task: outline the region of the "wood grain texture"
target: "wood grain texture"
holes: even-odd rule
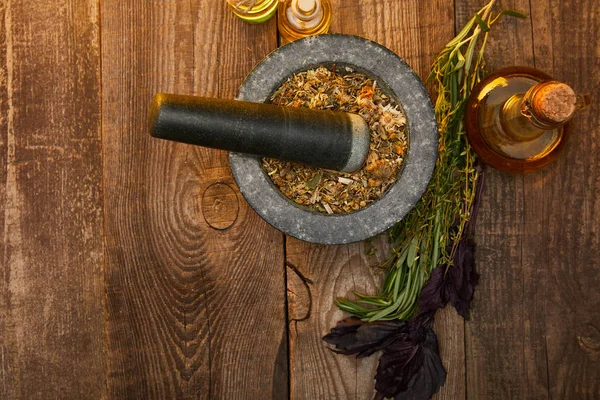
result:
[[[549,1],[531,2],[534,30],[534,52],[536,65],[558,79],[570,84],[577,92],[590,94],[593,100],[591,107],[580,112],[573,121],[570,142],[562,155],[540,180],[540,185],[530,190],[540,192],[538,207],[542,209],[542,227],[545,252],[531,262],[538,265],[537,276],[544,280],[545,335],[548,371],[548,397],[555,399],[600,399],[600,265],[600,161],[598,157],[600,136],[600,122],[598,101],[600,94],[600,3],[596,0],[568,0],[556,2]]]
[[[543,301],[544,287],[537,284],[538,264],[531,263],[533,252],[545,252],[541,237],[542,210],[533,203],[539,195],[529,190],[540,175],[519,176],[510,175],[488,168],[476,236],[477,245],[477,260],[481,277],[475,296],[471,321],[466,324],[467,380],[468,398],[504,399],[509,398],[538,399],[547,397],[547,388],[544,331],[544,311],[538,302]],[[533,65],[533,51],[531,17],[527,19],[503,18],[494,26],[486,49],[489,71],[516,65]],[[480,8],[481,1],[457,3],[457,23],[462,24]],[[529,14],[529,1],[525,0],[497,1],[495,13],[505,9],[513,9]]]
[[[3,1],[0,5],[0,120],[0,226],[5,227],[6,203],[7,153],[8,145],[7,141],[8,133],[8,115],[10,109],[8,99],[8,69],[7,60],[8,56],[7,37],[11,37],[12,33],[7,35],[7,25],[11,27],[12,21],[7,24],[6,18],[10,16],[10,12],[7,8],[7,3]],[[0,393],[3,397],[16,396],[17,388],[15,384],[14,373],[8,374],[9,368],[13,368],[17,361],[16,353],[8,351],[9,344],[7,340],[3,339],[7,334],[8,311],[9,307],[8,284],[9,270],[5,262],[6,252],[6,231],[2,228],[0,244],[0,255],[2,261],[0,271],[0,360],[0,382],[1,386]]]
[[[522,176],[511,176],[489,169],[478,232],[478,260],[482,277],[476,296],[472,321],[467,324],[467,388],[469,397],[497,399],[514,398],[593,398],[598,395],[598,374],[593,350],[600,339],[597,329],[599,295],[596,289],[599,274],[597,264],[598,242],[597,223],[600,219],[593,193],[597,188],[595,148],[599,122],[590,114],[580,114],[573,127],[589,134],[580,142],[574,139],[557,162],[540,172]],[[487,49],[493,69],[514,65],[535,66],[574,86],[580,92],[597,92],[598,70],[598,46],[576,32],[589,32],[595,38],[598,32],[598,4],[592,1],[555,2],[503,1],[497,7],[521,10],[532,15],[525,21],[506,19],[497,26]],[[481,4],[462,4],[456,9],[461,22]]]
[[[201,202],[202,208],[202,213],[206,222],[213,228],[223,230],[228,228],[236,222],[239,212],[239,201],[237,193],[229,186],[223,183],[218,182],[209,186],[203,193]]]
[[[232,98],[244,77],[259,60],[276,46],[276,20],[260,25],[245,24],[231,14],[222,0],[58,0],[50,3],[28,0],[0,0],[0,399],[264,399],[371,399],[377,356],[361,360],[330,353],[321,338],[344,315],[335,308],[333,298],[376,289],[380,277],[370,266],[387,255],[386,237],[375,239],[376,256],[365,256],[365,243],[342,246],[316,246],[284,237],[259,218],[242,199],[228,169],[226,153],[150,139],[145,127],[147,104],[156,91]],[[471,321],[465,323],[450,307],[437,314],[435,326],[448,379],[436,399],[600,399],[600,162],[597,155],[600,150],[600,46],[600,5],[598,0],[499,0],[496,10],[511,8],[531,14],[526,21],[505,18],[495,26],[487,50],[490,70],[512,65],[532,65],[572,85],[577,92],[591,94],[594,104],[576,116],[569,145],[556,162],[538,173],[516,177],[489,169],[477,233],[480,284],[477,289]],[[485,1],[407,0],[332,0],[335,12],[331,31],[368,37],[394,50],[424,78],[435,53]],[[291,268],[284,268],[284,247],[289,261],[311,281],[312,318],[288,324],[307,315],[309,300],[306,286]]]
[[[378,250],[375,256],[366,257],[363,243],[336,246],[314,245],[287,237],[287,260],[305,277],[312,281],[308,289],[300,277],[292,268],[288,268],[287,276],[290,349],[290,392],[292,399],[369,399],[373,397],[377,358],[373,357],[358,360],[353,356],[342,356],[329,351],[325,342],[321,339],[337,322],[346,316],[335,306],[334,301],[337,296],[350,296],[354,291],[368,292],[376,290],[377,273],[369,266],[382,260],[386,254],[386,237],[380,237],[373,244]],[[292,320],[304,318],[310,309],[310,318],[304,321],[295,322]]]
[[[436,312],[434,326],[433,328],[438,338],[441,360],[447,372],[446,382],[439,392],[434,395],[432,399],[437,400],[458,400],[467,398],[465,354],[465,321],[450,305]]]
[[[337,310],[333,302],[336,296],[352,296],[352,291],[374,292],[380,283],[380,276],[374,274],[370,267],[387,256],[388,247],[386,238],[379,238],[373,245],[378,250],[376,258],[364,256],[364,242],[347,246],[315,246],[287,237],[287,260],[299,268],[306,276],[315,282],[311,287],[313,306],[311,318],[290,326],[290,349],[291,397],[295,399],[331,399],[335,398],[370,399],[374,393],[374,377],[378,355],[357,361],[354,357],[336,355],[327,351],[321,337],[345,315]],[[445,1],[406,1],[400,7],[397,1],[381,0],[367,2],[355,0],[333,0],[334,11],[331,32],[353,34],[377,41],[398,54],[423,78],[427,76],[433,58],[447,41],[453,37],[453,5]],[[440,345],[449,374],[447,383],[438,398],[464,398],[464,331],[462,319],[454,313],[443,312],[439,314],[436,324],[440,329]],[[290,319],[299,318],[305,315],[307,304],[306,288],[296,275],[288,269],[288,306]]]
[[[2,226],[0,272],[0,399],[105,399],[103,245],[101,176],[99,15],[96,0],[74,2],[65,0],[48,3],[24,0],[8,0],[0,3],[0,219]]]
[[[260,25],[248,25],[235,18],[220,0],[187,1],[171,0],[156,2],[106,0],[102,2],[103,20],[103,46],[104,160],[106,217],[109,368],[108,383],[109,393],[112,398],[251,399],[287,397],[287,351],[283,246],[283,236],[260,219],[238,195],[239,213],[233,225],[224,230],[213,229],[206,221],[203,210],[212,208],[201,200],[207,188],[217,183],[235,187],[223,152],[151,139],[146,130],[147,107],[153,94],[158,91],[231,98],[250,68],[277,45],[274,21]]]

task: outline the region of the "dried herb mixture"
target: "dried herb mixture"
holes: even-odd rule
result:
[[[262,160],[263,167],[274,183],[286,197],[313,210],[330,214],[352,212],[364,207],[381,197],[394,182],[403,162],[408,143],[406,128],[406,119],[403,111],[394,100],[382,92],[375,81],[346,67],[342,75],[333,66],[330,70],[321,66],[314,70],[299,73],[288,79],[272,96],[271,101],[275,105],[347,112],[360,114],[369,125],[371,136],[370,149],[365,166],[353,173],[338,172],[295,163],[266,158]]]

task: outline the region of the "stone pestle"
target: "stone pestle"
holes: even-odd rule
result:
[[[173,141],[278,159],[303,163],[319,167],[346,172],[356,171],[364,164],[369,148],[370,139],[369,126],[360,115],[338,112],[286,107],[268,104],[192,96],[158,93],[152,100],[149,110],[149,127],[151,136]]]

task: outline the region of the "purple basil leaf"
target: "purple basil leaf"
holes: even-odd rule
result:
[[[444,272],[445,268],[437,267],[432,272],[428,281],[421,291],[418,301],[418,308],[420,313],[424,313],[429,311],[433,311],[446,306],[447,300],[443,294],[444,290]]]
[[[444,294],[447,301],[451,302],[459,314],[468,321],[469,318],[469,311],[474,292],[475,286],[479,280],[479,276],[475,270],[475,260],[474,256],[475,248],[475,244],[472,239],[466,238],[459,242],[454,259],[454,265],[448,270],[444,290]]]
[[[376,381],[377,399],[390,398],[405,399],[427,399],[443,385],[446,374],[440,360],[436,337],[431,328],[435,311],[430,311],[419,315],[411,321],[395,321],[363,322],[355,317],[348,318],[339,322],[323,339],[327,342],[336,346],[337,351],[346,354],[355,354],[359,357],[370,355],[379,350],[383,351],[377,369]]]
[[[449,268],[445,265],[440,265],[433,270],[428,281],[422,290],[419,299],[419,309],[420,313],[434,311],[439,308],[444,308],[449,301],[452,304],[460,315],[467,320],[469,319],[469,311],[475,288],[479,280],[479,276],[475,270],[475,244],[471,238],[464,237],[458,244],[454,258],[454,265]]]
[[[421,316],[410,322],[407,330],[398,336],[398,340],[384,349],[378,365],[375,387],[381,400],[384,397],[397,399],[428,400],[445,382],[446,373],[440,359],[436,336],[430,326],[433,319],[433,313],[428,313],[421,318]]]
[[[385,349],[379,360],[377,371],[375,390],[388,398],[393,398],[399,393],[407,391],[409,383],[415,374],[422,365],[421,350],[419,345],[410,341],[395,342],[392,346]]]
[[[408,389],[397,394],[394,398],[396,400],[428,400],[444,385],[446,377],[446,372],[443,366],[439,353],[436,334],[430,329],[426,333],[425,342],[421,345],[419,357],[421,358],[420,363],[420,368],[416,371],[408,385]]]
[[[423,335],[426,330],[432,327],[434,319],[435,311],[429,312],[421,313],[416,317],[410,321],[406,324],[406,329],[402,332],[406,332],[413,341],[420,341],[424,337]]]
[[[338,352],[344,354],[357,354],[357,358],[366,357],[382,349],[395,340],[394,335],[402,329],[407,323],[399,320],[389,321],[383,321],[370,323],[362,322],[359,318],[351,317],[338,322],[336,327],[332,328],[330,333],[322,338],[328,343],[336,346]]]

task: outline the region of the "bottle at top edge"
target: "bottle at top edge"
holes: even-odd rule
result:
[[[308,36],[327,33],[331,24],[332,10],[330,0],[287,0],[279,5],[278,14],[278,23],[279,31],[284,42],[290,42]]]

